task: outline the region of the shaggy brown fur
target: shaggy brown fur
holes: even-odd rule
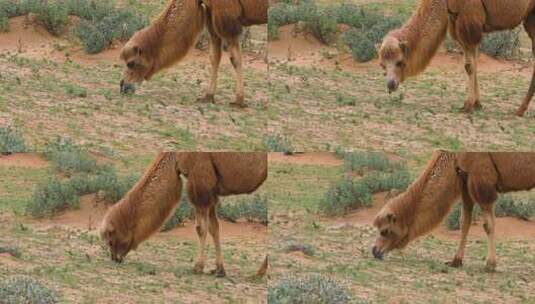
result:
[[[239,36],[244,26],[267,23],[267,14],[268,4],[267,0],[172,0],[158,18],[148,27],[136,33],[124,47],[121,53],[121,58],[126,64],[121,83],[121,92],[126,93],[135,91],[135,85],[150,79],[157,72],[172,65],[182,59],[192,47],[201,31],[206,26],[210,34],[211,64],[211,78],[207,94],[201,101],[213,102],[217,84],[217,75],[222,53],[222,45],[223,41],[227,43],[231,57],[231,62],[237,73],[236,105],[245,106],[242,70],[242,55],[239,42]]]
[[[427,233],[437,226],[448,213],[457,199],[461,196],[463,202],[462,223],[461,227],[462,233],[460,245],[458,251],[450,265],[456,267],[461,266],[469,228],[471,223],[473,206],[476,202],[482,209],[485,222],[484,226],[489,240],[488,245],[487,268],[494,271],[496,264],[496,259],[494,239],[494,205],[499,193],[535,189],[535,153],[452,153],[440,151],[434,154],[432,159],[418,179],[409,187],[407,191],[388,202],[377,215],[374,221],[374,225],[380,232],[372,251],[375,257],[382,258],[384,254],[394,249],[402,249],[412,240]]]
[[[100,231],[102,237],[110,249],[112,259],[117,262],[121,262],[130,250],[136,249],[138,245],[160,229],[170,215],[180,199],[182,190],[182,182],[180,175],[184,176],[187,180],[186,187],[190,203],[195,207],[196,217],[196,229],[200,243],[200,255],[193,271],[199,273],[203,271],[206,258],[205,253],[205,242],[208,231],[212,235],[216,251],[216,269],[214,273],[219,276],[225,275],[219,237],[219,224],[215,210],[219,197],[253,192],[263,183],[267,176],[267,155],[263,153],[207,153],[197,152],[179,153],[168,152],[159,154],[144,175],[120,202],[110,208],[103,220]]]
[[[385,38],[379,52],[381,64],[386,73],[387,88],[391,92],[397,90],[399,84],[409,77],[417,75],[425,69],[435,54],[439,46],[444,41],[448,27],[452,38],[460,44],[464,51],[466,72],[469,77],[469,95],[463,108],[464,112],[470,112],[477,108],[481,107],[477,74],[477,63],[478,49],[484,33],[514,28],[523,22],[525,28],[532,40],[533,51],[535,55],[535,0],[521,0],[517,1],[499,0],[421,0],[419,7],[407,23],[400,29],[390,32]],[[530,87],[524,101],[516,114],[523,117],[535,92],[535,68]]]

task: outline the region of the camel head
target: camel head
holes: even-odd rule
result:
[[[408,47],[406,42],[402,41],[395,37],[389,35],[384,39],[379,51],[380,64],[385,74],[385,80],[389,93],[396,91],[401,83],[405,80],[406,74]]]
[[[409,231],[408,226],[403,224],[398,215],[392,210],[391,210],[387,204],[377,215],[373,223],[374,227],[376,227],[379,233],[379,234],[372,249],[373,256],[378,259],[382,259],[384,255],[394,249],[403,249],[409,242]]]
[[[134,35],[121,51],[120,57],[124,62],[126,66],[124,70],[122,79],[120,83],[120,89],[122,94],[135,93],[136,85],[140,85],[145,80],[150,80],[156,70],[155,67],[155,60],[149,56],[149,50],[145,49],[143,45],[146,45],[141,41],[144,41],[145,30],[141,30]]]
[[[101,238],[109,249],[111,258],[114,262],[121,263],[126,256],[130,251],[130,250],[135,249],[134,235],[133,234],[132,229],[120,229],[121,227],[115,219],[119,217],[114,217],[115,210],[112,209],[105,217],[101,225],[100,230],[100,234]]]

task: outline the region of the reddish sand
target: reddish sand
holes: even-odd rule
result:
[[[4,155],[0,155],[0,166],[9,167],[15,167],[36,168],[43,168],[48,166],[48,162],[39,154],[35,153],[16,153],[18,154]]]
[[[334,153],[326,152],[312,152],[308,153],[299,153],[291,155],[286,155],[283,153],[269,153],[268,158],[270,162],[289,163],[303,165],[312,165],[335,166],[339,166],[343,164],[343,160],[336,157]]]

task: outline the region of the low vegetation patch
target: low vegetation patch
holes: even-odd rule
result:
[[[100,52],[117,40],[122,41],[129,39],[136,31],[148,24],[148,19],[132,10],[127,8],[117,8],[114,1],[78,0],[0,0],[0,30],[9,31],[9,23],[8,18],[31,14],[35,15],[36,19],[53,35],[62,35],[67,29],[70,22],[69,16],[75,16],[81,19],[75,25],[74,32],[81,41],[86,52],[91,54]]]
[[[346,3],[326,6],[317,5],[314,0],[302,0],[295,4],[288,1],[284,1],[271,6],[269,12],[269,18],[268,31],[270,39],[277,39],[279,35],[279,26],[296,23],[301,24],[306,32],[310,33],[320,41],[325,44],[330,44],[336,41],[339,33],[339,24],[343,24],[350,27],[342,36],[341,42],[347,46],[356,60],[363,62],[371,60],[377,56],[375,45],[380,42],[386,33],[392,29],[401,26],[401,18],[393,16],[386,16],[376,11],[364,8],[355,4]]]
[[[308,244],[299,243],[293,242],[289,242],[284,248],[284,252],[288,253],[297,251],[301,252],[307,256],[314,256],[315,254],[315,249],[312,245]]]
[[[13,128],[8,126],[9,127],[0,127],[0,154],[8,154],[26,152],[27,148],[24,140],[20,132]]]
[[[268,135],[264,140],[267,151],[274,152],[282,152],[285,154],[292,154],[294,150],[290,141],[289,138],[286,137],[280,134],[271,134],[273,135]]]
[[[410,175],[407,169],[403,164],[391,162],[384,153],[370,152],[346,152],[339,150],[335,153],[344,159],[345,170],[348,172],[347,176],[331,185],[324,197],[320,202],[319,208],[320,212],[329,215],[340,215],[359,208],[372,206],[372,194],[396,189],[403,190],[407,188],[411,181]],[[355,177],[356,174],[361,177]]]
[[[47,287],[39,281],[33,278],[25,276],[16,276],[7,279],[0,283],[0,303],[13,304],[33,303],[46,304],[58,303],[59,301],[57,292]]]
[[[45,157],[50,160],[55,173],[61,176],[52,176],[37,186],[32,197],[26,205],[26,211],[33,216],[38,217],[51,216],[66,209],[75,209],[79,207],[80,196],[95,193],[99,194],[99,198],[109,203],[114,203],[120,200],[138,180],[137,176],[129,176],[119,177],[113,165],[98,165],[96,160],[84,149],[70,140],[59,137],[45,145]]]
[[[343,304],[348,303],[351,299],[350,292],[338,282],[330,278],[317,274],[310,274],[299,277],[295,276],[284,278],[279,281],[272,286],[269,286],[268,293],[268,303],[273,304],[285,304],[289,303],[304,304]]]
[[[515,217],[524,220],[528,220],[535,216],[535,197],[532,195],[524,195],[520,196],[518,195],[504,194],[499,197],[496,203],[495,212],[497,217]],[[446,227],[450,230],[456,230],[460,229],[460,223],[462,204],[460,203],[455,205],[446,220]],[[481,212],[480,208],[476,205],[473,212],[473,218],[476,218],[480,216]]]

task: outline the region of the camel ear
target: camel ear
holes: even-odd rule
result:
[[[407,57],[409,52],[409,48],[407,42],[405,41],[400,41],[399,44],[399,46],[401,50],[403,53],[404,57]]]
[[[214,167],[210,157],[207,154],[199,153],[199,157],[194,158],[195,163],[192,167],[191,172],[189,172],[187,179],[187,184],[188,194],[191,201],[194,204],[208,207],[213,203],[213,199],[215,194],[214,191],[217,183],[217,179]]]

